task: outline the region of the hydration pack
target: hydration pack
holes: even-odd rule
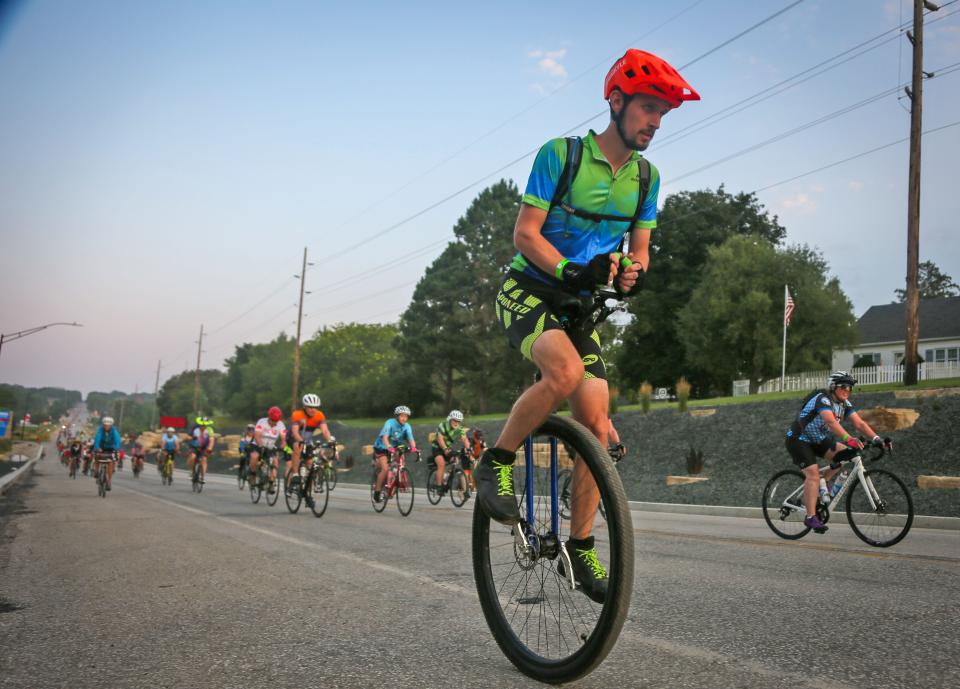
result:
[[[791,425],[790,430],[793,437],[798,438],[806,428],[817,416],[820,410],[815,406],[808,412],[800,416],[809,401],[822,394],[830,394],[826,389],[817,389],[808,394],[804,399],[801,405],[801,411]]]
[[[650,185],[651,172],[649,162],[642,156],[637,162],[639,177],[639,190],[637,206],[633,216],[629,217],[616,215],[593,213],[575,207],[570,204],[569,193],[582,161],[583,146],[582,137],[566,137],[567,153],[565,162],[554,194],[550,203],[551,209],[558,206],[567,213],[582,218],[598,223],[605,220],[619,222],[630,222],[625,231],[631,230],[640,217],[642,210]]]

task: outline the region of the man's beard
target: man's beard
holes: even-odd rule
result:
[[[622,112],[621,115],[615,118],[614,119],[618,133],[625,147],[631,150],[638,151],[642,151],[646,150],[650,143],[637,143],[635,139],[628,138],[624,130],[622,123]]]

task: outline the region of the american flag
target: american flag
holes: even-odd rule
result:
[[[795,306],[794,300],[785,285],[785,298],[784,321],[784,326],[789,326]]]

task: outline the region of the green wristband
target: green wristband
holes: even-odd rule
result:
[[[563,269],[568,262],[569,264],[569,259],[563,258],[557,265],[555,269],[555,275],[558,280],[563,280]]]
[[[851,438],[849,437],[851,437],[849,433],[844,433],[844,435],[841,439],[841,442],[845,442]]]

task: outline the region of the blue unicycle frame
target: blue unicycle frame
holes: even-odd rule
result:
[[[525,476],[525,504],[524,508],[527,527],[527,537],[532,547],[539,549],[539,538],[535,531],[534,504],[534,466],[533,436],[528,436],[524,442],[526,475]],[[550,451],[550,514],[551,522],[549,535],[559,539],[560,527],[558,469],[558,438],[552,437],[548,440]]]

